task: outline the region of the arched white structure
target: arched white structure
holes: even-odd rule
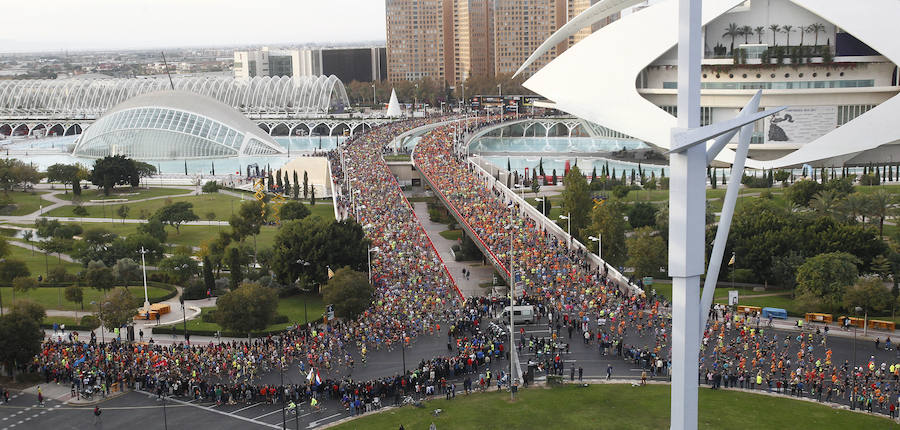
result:
[[[679,24],[672,17],[677,15],[677,1],[668,0],[623,17],[592,34],[566,51],[527,80],[524,86],[554,101],[556,108],[635,137],[662,148],[669,148],[670,130],[676,125],[676,119],[642,96],[635,87],[635,79],[645,67],[676,45]],[[771,161],[747,160],[747,167],[766,168],[796,165],[807,162],[854,154],[900,140],[900,129],[890,126],[900,115],[900,96],[895,96],[827,134],[804,145],[795,152]],[[839,26],[876,50],[896,64],[900,64],[900,47],[891,31],[895,17],[900,16],[900,2],[893,0],[870,0],[863,9],[841,0],[789,0]],[[704,0],[702,19],[704,25],[740,4],[743,0]],[[734,160],[734,152],[725,148],[716,159],[730,163]]]
[[[332,75],[313,77],[256,77],[248,80],[228,77],[172,77],[175,89],[211,97],[240,111],[250,117],[265,115],[319,115],[342,110],[350,105],[344,86],[338,78]],[[82,117],[98,117],[113,106],[135,96],[172,88],[167,78],[128,79],[87,77],[55,80],[12,80],[0,82],[0,116],[32,118],[37,117],[67,118]]]
[[[272,155],[286,152],[277,143],[254,123],[232,108],[210,97],[184,91],[169,91],[156,92],[134,97],[112,108],[77,139],[73,154],[85,157],[102,157],[110,155],[122,155],[141,160],[175,159],[225,157],[247,155]]]

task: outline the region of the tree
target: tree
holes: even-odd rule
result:
[[[796,285],[796,279],[797,269],[804,263],[805,259],[799,254],[793,250],[785,255],[780,255],[772,256],[771,262],[772,270],[772,275],[775,282],[783,288],[793,290]]]
[[[347,266],[336,271],[334,275],[326,284],[322,290],[323,300],[329,304],[333,304],[337,316],[350,320],[354,319],[371,305],[375,290],[368,281],[366,273],[352,270]]]
[[[84,306],[83,302],[84,298],[83,291],[79,286],[75,285],[71,285],[65,288],[64,293],[66,300],[80,305],[82,310],[84,310]]]
[[[854,285],[847,288],[843,296],[843,301],[845,308],[849,311],[853,311],[856,307],[860,307],[869,312],[880,312],[889,308],[893,297],[890,290],[879,277],[868,276],[859,278]]]
[[[0,262],[0,282],[7,283],[12,282],[14,278],[30,276],[30,272],[26,263],[20,260],[8,258]]]
[[[309,192],[308,179],[308,175],[307,171],[304,171],[303,176],[303,197],[304,199],[308,198]]]
[[[118,209],[117,208],[116,213],[122,219],[123,225],[127,217],[130,211],[130,207],[125,205],[120,205]]]
[[[298,175],[296,170],[294,170],[293,173],[293,183],[294,185],[292,189],[292,194],[294,200],[298,199],[299,193],[299,186]]]
[[[139,224],[136,230],[140,233],[146,234],[152,237],[161,243],[166,241],[167,237],[167,233],[164,224],[160,220],[155,218],[151,218],[148,222]]]
[[[627,223],[623,217],[623,211],[622,204],[618,202],[608,201],[603,204],[594,208],[591,215],[592,223],[588,229],[595,237],[598,233],[602,238],[601,246],[603,259],[613,266],[620,266],[625,263],[627,256],[625,241],[625,232],[627,228]]]
[[[186,222],[195,221],[200,218],[192,210],[194,204],[182,201],[170,204],[158,209],[152,218],[156,219],[163,223],[175,227],[177,234],[180,234],[180,225]]]
[[[215,181],[209,181],[203,184],[201,191],[204,193],[217,193],[219,188],[218,183]]]
[[[628,221],[632,228],[637,229],[646,226],[654,227],[656,223],[656,215],[657,211],[656,207],[652,204],[644,202],[637,202],[629,207],[628,212]]]
[[[735,23],[729,23],[729,24],[722,36],[723,37],[730,37],[731,39],[730,50],[728,51],[733,52],[734,50],[734,44],[735,38],[741,34],[741,28]]]
[[[212,264],[208,256],[204,256],[202,262],[203,266],[202,270],[204,283],[205,288],[211,293],[215,290],[215,277],[213,273]]]
[[[36,182],[42,177],[34,167],[19,160],[14,158],[8,158],[4,159],[0,159],[0,186],[4,191],[5,195],[16,186],[21,186],[24,190],[27,184]]]
[[[758,44],[762,44],[762,37],[765,32],[765,27],[763,26],[758,26],[754,28],[754,32],[757,34],[758,38]]]
[[[806,260],[797,270],[797,295],[818,299],[827,309],[836,310],[841,305],[845,289],[856,281],[858,277],[857,265],[860,260],[850,254],[843,252],[834,252],[817,255]]]
[[[129,286],[131,281],[140,279],[142,276],[142,267],[130,258],[122,258],[117,260],[112,269],[112,273],[117,280],[123,283],[126,287]]]
[[[776,40],[776,36],[781,30],[781,26],[777,24],[772,24],[768,27],[772,34],[772,46],[777,46]]]
[[[784,25],[781,27],[781,31],[786,35],[786,46],[790,46],[790,37],[791,33],[795,31],[792,25]]]
[[[135,187],[139,186],[141,178],[150,177],[156,174],[157,172],[156,166],[148,163],[134,160],[135,170],[137,174],[131,178],[131,185]]]
[[[590,214],[593,204],[589,185],[577,166],[573,166],[565,176],[563,181],[565,187],[561,194],[561,201],[562,211],[569,214],[570,218],[572,236],[576,238],[583,236],[582,231],[588,224],[590,220]]]
[[[11,313],[20,313],[26,315],[31,319],[40,323],[46,316],[46,312],[43,306],[30,300],[21,300],[11,305]]]
[[[774,171],[773,178],[774,180],[782,183],[782,187],[786,187],[787,185],[787,181],[790,177],[790,173],[784,170],[779,170],[775,172]]]
[[[315,205],[316,201],[315,186],[312,186],[310,190],[310,206]]]
[[[40,351],[44,333],[40,326],[41,321],[26,313],[13,308],[11,312],[0,317],[0,363],[13,374],[15,379],[16,370],[23,364],[30,362]]]
[[[335,222],[313,216],[285,223],[278,232],[275,239],[272,270],[283,284],[292,284],[299,278],[303,285],[323,284],[327,279],[325,267],[341,267],[348,266],[354,270],[363,271],[366,267],[369,242],[365,237],[362,227],[351,219]]]
[[[13,279],[12,284],[13,290],[20,293],[24,293],[38,288],[38,283],[36,279],[28,276],[21,276]]]
[[[109,195],[114,186],[139,183],[140,175],[134,161],[122,155],[115,155],[102,158],[95,161],[90,177],[91,183],[97,186],[103,187],[105,195]]]
[[[840,197],[830,190],[823,190],[816,194],[814,198],[809,203],[809,207],[820,216],[835,216],[840,205]]]
[[[808,206],[810,201],[822,188],[821,184],[812,180],[800,180],[791,185],[787,193],[789,200],[800,206]]]
[[[184,285],[186,281],[197,274],[198,270],[198,263],[187,255],[174,255],[164,259],[159,264],[159,268],[167,274],[171,282],[177,285]]]
[[[310,215],[310,211],[301,201],[290,201],[283,204],[280,209],[280,217],[283,222],[290,220],[302,219]]]
[[[62,164],[58,163],[48,167],[47,172],[47,177],[50,182],[60,182],[66,185],[71,185],[74,196],[81,196],[81,190],[80,181],[87,178],[87,169],[80,164]]]
[[[105,303],[101,306],[101,310],[100,318],[106,328],[111,329],[123,327],[132,321],[137,313],[138,307],[138,303],[127,288],[115,288],[108,296]]]
[[[826,28],[824,24],[820,23],[814,23],[809,26],[810,32],[813,32],[815,36],[814,41],[814,45],[818,46],[818,36],[820,32],[826,32]]]
[[[867,195],[869,213],[872,220],[878,219],[879,233],[880,238],[884,236],[884,222],[891,210],[895,202],[893,195],[883,189],[879,189]]]
[[[85,282],[94,288],[102,291],[107,292],[115,286],[115,277],[111,269],[105,266],[105,264],[101,261],[93,261],[88,264],[88,268],[84,273],[84,278]]]
[[[286,196],[290,196],[291,190],[291,184],[289,176],[287,171],[285,171],[283,177],[283,194]]]
[[[249,236],[259,234],[261,226],[265,223],[269,216],[270,210],[269,206],[255,200],[244,202],[241,206],[238,213],[232,216],[229,222],[232,228],[232,236],[236,241],[240,241]]]
[[[243,280],[242,266],[244,263],[245,258],[237,247],[233,247],[228,250],[226,258],[226,262],[229,268],[231,281],[231,288],[234,289],[238,287]]]
[[[666,266],[667,258],[667,247],[665,242],[660,236],[656,235],[651,227],[642,227],[635,230],[634,234],[626,240],[628,255],[627,265],[634,268],[636,276],[640,277],[647,276],[651,276],[660,273],[662,267]]]
[[[88,215],[88,213],[87,209],[83,206],[79,204],[77,206],[76,204],[72,210],[73,214],[78,216],[80,217],[84,217]]]
[[[239,333],[248,333],[265,329],[272,323],[277,307],[277,295],[274,289],[265,287],[255,283],[245,283],[225,294],[217,299],[217,308],[215,316],[218,324],[224,328]]]

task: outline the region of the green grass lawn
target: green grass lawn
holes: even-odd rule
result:
[[[397,429],[400,425],[408,429],[427,429],[433,421],[438,429],[661,429],[669,427],[670,387],[666,385],[652,385],[641,387],[617,384],[582,386],[570,385],[554,388],[535,388],[520,390],[518,399],[511,403],[507,392],[495,392],[469,395],[459,394],[452,400],[441,399],[427,402],[424,408],[405,407],[367,416],[339,425],[334,429]],[[765,428],[782,428],[819,430],[838,429],[887,429],[896,426],[888,419],[861,414],[788,398],[721,390],[700,389],[699,394],[699,427],[704,429]],[[431,412],[436,409],[442,409],[442,413],[435,418]]]
[[[39,288],[26,292],[16,292],[15,297],[17,300],[22,299],[28,299],[41,305],[46,309],[64,310],[73,311],[82,311],[80,305],[75,303],[66,301],[64,294],[64,288]],[[89,303],[92,301],[102,301],[104,297],[104,292],[90,287],[82,287],[84,299],[84,310],[87,312],[93,312],[97,308]],[[148,286],[148,296],[152,302],[155,298],[159,298],[167,295],[169,291],[158,287]],[[12,303],[13,293],[12,288],[8,287],[0,287],[0,292],[5,307]],[[139,298],[143,301],[143,286],[130,286],[129,290],[134,297]]]
[[[177,246],[200,246],[207,242],[216,238],[220,230],[230,231],[231,226],[211,224],[213,225],[185,225],[180,227],[180,233],[176,232],[175,228],[167,226],[166,230],[168,234],[165,242]],[[86,230],[92,228],[103,228],[120,236],[128,236],[136,233],[139,224],[118,222],[108,223],[99,223],[85,222],[80,225]],[[273,246],[279,226],[262,226],[260,233],[257,238],[257,247],[261,249]],[[252,244],[253,237],[246,239]],[[78,222],[67,222],[63,224],[75,224]],[[19,225],[23,227],[33,227],[30,225]]]
[[[385,161],[389,162],[410,161],[410,155],[406,154],[402,154],[398,155],[385,155],[384,157]]]
[[[11,191],[6,194],[0,194],[0,215],[8,215],[15,216],[26,215],[38,211],[41,205],[46,206],[50,205],[50,202],[41,198],[42,193],[37,193],[17,191]],[[8,197],[11,204],[6,205],[5,202]]]
[[[9,246],[10,253],[7,258],[20,260],[26,263],[32,276],[42,275],[46,277],[47,267],[52,268],[58,265],[62,265],[70,273],[76,273],[83,268],[80,264],[61,261],[53,254],[49,254],[46,258],[42,252],[36,250],[34,253],[30,250],[14,245]]]
[[[446,230],[439,233],[441,236],[449,240],[453,240],[455,241],[459,240],[462,236],[462,231],[460,230]]]
[[[309,321],[313,321],[319,318],[323,315],[325,308],[321,296],[317,295],[298,295],[284,298],[279,298],[277,313],[288,317],[289,323],[272,324],[265,330],[278,330],[294,324],[305,323],[307,315]],[[192,320],[187,321],[187,326],[188,330],[207,330],[211,331],[222,330],[218,324],[205,322],[199,317]],[[215,307],[202,308],[204,313],[216,309]],[[308,307],[304,310],[304,300]]]
[[[43,324],[51,325],[55,323],[60,324],[60,325],[65,324],[68,328],[76,325],[80,325],[81,321],[82,314],[79,313],[78,318],[73,317],[57,316],[48,316],[43,319]],[[90,336],[89,332],[87,336]],[[87,315],[87,312],[84,313]]]
[[[195,190],[195,188],[188,189],[180,188],[140,188],[120,187],[113,190],[109,196],[104,195],[103,191],[96,189],[82,190],[81,195],[77,198],[82,202],[87,202],[93,200],[108,200],[117,199],[136,200],[164,196],[186,194]],[[57,197],[64,200],[75,200],[76,196],[70,191],[68,193],[60,194]]]
[[[239,198],[219,193],[197,195],[196,196],[176,197],[169,199],[161,199],[125,204],[130,208],[127,219],[146,219],[169,202],[178,202],[185,201],[193,204],[193,211],[202,220],[206,220],[209,213],[214,214],[213,220],[228,221],[233,213],[237,213],[242,202],[252,199],[252,195],[243,200]],[[111,203],[107,205],[93,206],[83,206],[87,211],[86,217],[102,217],[113,218],[119,218],[116,212],[122,204],[116,203]],[[330,198],[325,200],[317,200],[316,204],[311,206],[306,202],[311,213],[327,219],[334,219],[333,209]],[[61,207],[49,212],[48,216],[69,217],[78,218],[73,212],[75,205]]]

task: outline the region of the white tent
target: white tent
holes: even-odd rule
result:
[[[392,92],[387,110],[386,116],[391,117],[397,117],[401,116],[401,111],[399,103],[394,89],[392,89]]]

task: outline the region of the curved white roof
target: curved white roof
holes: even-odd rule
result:
[[[554,101],[557,108],[663,148],[669,148],[672,127],[676,126],[676,119],[639,94],[635,86],[635,78],[646,66],[677,44],[677,1],[669,0],[658,3],[622,18],[600,29],[560,55],[526,81],[524,86]],[[900,129],[892,125],[900,115],[900,96],[895,96],[853,120],[781,158],[769,161],[747,160],[747,167],[768,168],[794,165],[856,153],[900,140]],[[864,8],[844,0],[789,0],[794,3],[845,29],[895,63],[900,65],[900,46],[892,32],[900,12],[900,3],[896,0],[868,0]],[[703,0],[702,20],[704,25],[740,4],[743,0]],[[715,159],[731,163],[734,159],[734,151],[724,148]],[[616,0],[620,4],[628,3]]]
[[[76,142],[74,153],[79,156],[94,157],[121,154],[138,159],[200,158],[248,155],[261,155],[284,153],[283,149],[267,134],[238,111],[210,97],[190,92],[169,90],[150,93],[131,98],[115,106],[89,127]]]

